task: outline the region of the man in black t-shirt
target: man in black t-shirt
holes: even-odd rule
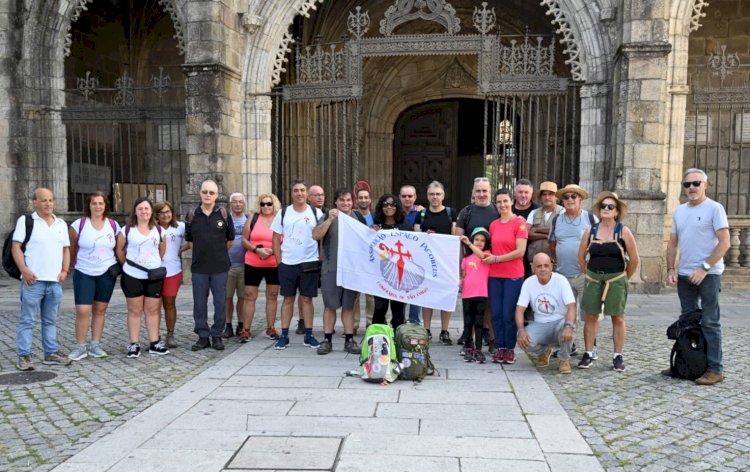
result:
[[[473,230],[477,227],[489,228],[489,226],[495,219],[499,218],[499,213],[491,201],[491,188],[488,177],[478,177],[474,179],[474,185],[472,191],[473,203],[463,208],[459,213],[456,222],[454,234],[459,236],[471,234]]]

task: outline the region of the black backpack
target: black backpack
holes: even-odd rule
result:
[[[670,357],[670,369],[674,377],[690,380],[694,380],[703,375],[707,369],[707,343],[700,325],[701,311],[697,310],[683,315],[667,329],[667,337],[675,340]]]
[[[18,280],[21,280],[21,272],[14,259],[12,253],[13,234],[15,230],[12,230],[8,235],[5,240],[3,248],[2,260],[3,268],[8,274],[10,276]],[[33,229],[33,220],[31,215],[27,214],[25,217],[25,238],[21,245],[22,252],[25,252],[27,244],[31,236]]]

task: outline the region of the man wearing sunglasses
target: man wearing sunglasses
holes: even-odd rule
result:
[[[724,267],[723,257],[730,247],[730,238],[728,221],[725,209],[717,202],[706,196],[707,176],[705,172],[696,168],[691,168],[684,173],[683,186],[688,201],[675,210],[666,256],[668,285],[677,285],[682,315],[701,309],[701,328],[707,342],[707,371],[694,382],[700,385],[712,385],[724,381],[722,359],[719,295]],[[671,376],[671,369],[666,369],[662,374]],[[676,266],[676,258],[679,245],[679,266]]]

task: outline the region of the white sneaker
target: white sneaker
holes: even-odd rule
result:
[[[592,351],[592,355],[591,356],[592,360],[597,360],[598,358],[598,351],[596,346],[594,346]]]

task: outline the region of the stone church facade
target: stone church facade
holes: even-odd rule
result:
[[[375,196],[413,182],[424,198],[424,185],[434,178],[445,182],[450,205],[466,205],[473,177],[486,174],[496,186],[511,185],[518,177],[580,184],[594,195],[604,189],[617,191],[629,204],[628,223],[637,235],[643,263],[635,279],[640,290],[659,291],[664,273],[664,248],[673,209],[680,203],[682,170],[695,166],[708,170],[712,196],[726,206],[731,217],[732,237],[727,284],[741,286],[749,281],[750,95],[747,66],[750,62],[750,2],[739,0],[590,0],[452,0],[142,0],[0,0],[0,176],[0,225],[8,229],[17,216],[28,209],[32,188],[43,185],[54,189],[60,214],[80,214],[85,194],[95,188],[109,191],[117,213],[127,213],[135,195],[170,199],[183,210],[197,202],[197,188],[204,178],[215,178],[225,199],[233,191],[245,191],[251,203],[259,193],[273,191],[286,201],[290,181],[299,178],[323,185],[330,196],[335,188],[367,179]]]

